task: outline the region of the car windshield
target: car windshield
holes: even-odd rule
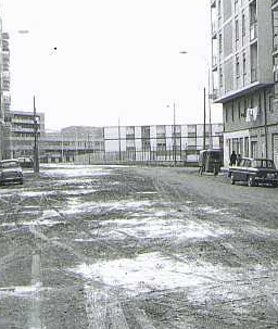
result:
[[[214,159],[219,160],[221,157],[221,153],[219,152],[211,152],[210,155],[211,158]]]
[[[1,167],[4,168],[9,168],[18,167],[18,163],[16,161],[12,161],[10,162],[4,162],[0,164]]]
[[[254,160],[252,164],[252,167],[259,168],[268,168],[275,169],[275,166],[273,161],[271,160]]]

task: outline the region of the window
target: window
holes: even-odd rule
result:
[[[268,106],[269,112],[271,112],[272,114],[273,110],[273,96],[271,95],[269,95],[268,100]]]
[[[236,88],[239,88],[240,86],[240,66],[239,55],[236,55],[235,64],[236,81]]]
[[[238,117],[240,120],[241,116],[241,104],[239,100],[238,105]]]
[[[238,40],[239,40],[239,21],[237,18],[235,21],[235,39]]]
[[[246,34],[246,21],[245,14],[242,14],[242,37],[244,38]]]
[[[239,78],[240,76],[240,68],[239,55],[236,55],[236,77]]]
[[[219,53],[221,54],[223,50],[223,40],[221,32],[219,35]]]
[[[236,49],[239,49],[239,42],[240,44],[239,39],[239,21],[237,18],[235,21],[235,45]]]
[[[234,0],[234,11],[237,12],[238,12],[239,6],[239,0]]]
[[[223,69],[224,68],[220,67],[219,72],[219,86],[222,87],[223,87]]]
[[[218,0],[218,15],[220,19],[222,15],[222,1],[220,0]]]

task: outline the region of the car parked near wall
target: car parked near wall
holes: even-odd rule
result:
[[[8,160],[4,160],[0,161],[0,183],[1,185],[7,183],[16,182],[22,184],[23,184],[23,172],[18,160],[16,159],[6,159]]]
[[[244,157],[237,166],[230,166],[228,172],[228,176],[230,179],[231,184],[235,184],[236,181],[247,182],[248,186],[256,186],[260,184],[267,185],[278,186],[278,173],[274,163],[272,159],[258,158],[248,158]]]
[[[19,157],[17,158],[19,162],[19,163],[22,168],[33,168],[34,166],[34,162],[32,158],[28,157]]]

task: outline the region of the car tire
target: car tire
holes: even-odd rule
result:
[[[247,180],[248,187],[253,187],[255,184],[254,178],[251,176],[249,176]]]
[[[232,173],[230,176],[230,182],[233,186],[235,183],[234,175]]]

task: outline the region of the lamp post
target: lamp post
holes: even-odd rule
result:
[[[210,94],[210,81],[209,66],[207,61],[206,60],[206,65],[208,68],[208,96],[209,116],[209,147],[211,148],[213,147],[212,138],[212,132],[211,113],[211,106],[210,99],[211,101],[212,94]],[[206,147],[206,89],[204,86],[203,93],[203,149],[207,148]],[[183,55],[188,54],[188,52],[186,51],[180,51],[179,53]]]
[[[176,105],[174,101],[173,106],[173,137],[172,135],[173,141],[173,148],[174,162],[174,166],[176,166],[177,162],[176,144]],[[167,105],[168,108],[171,106]]]

